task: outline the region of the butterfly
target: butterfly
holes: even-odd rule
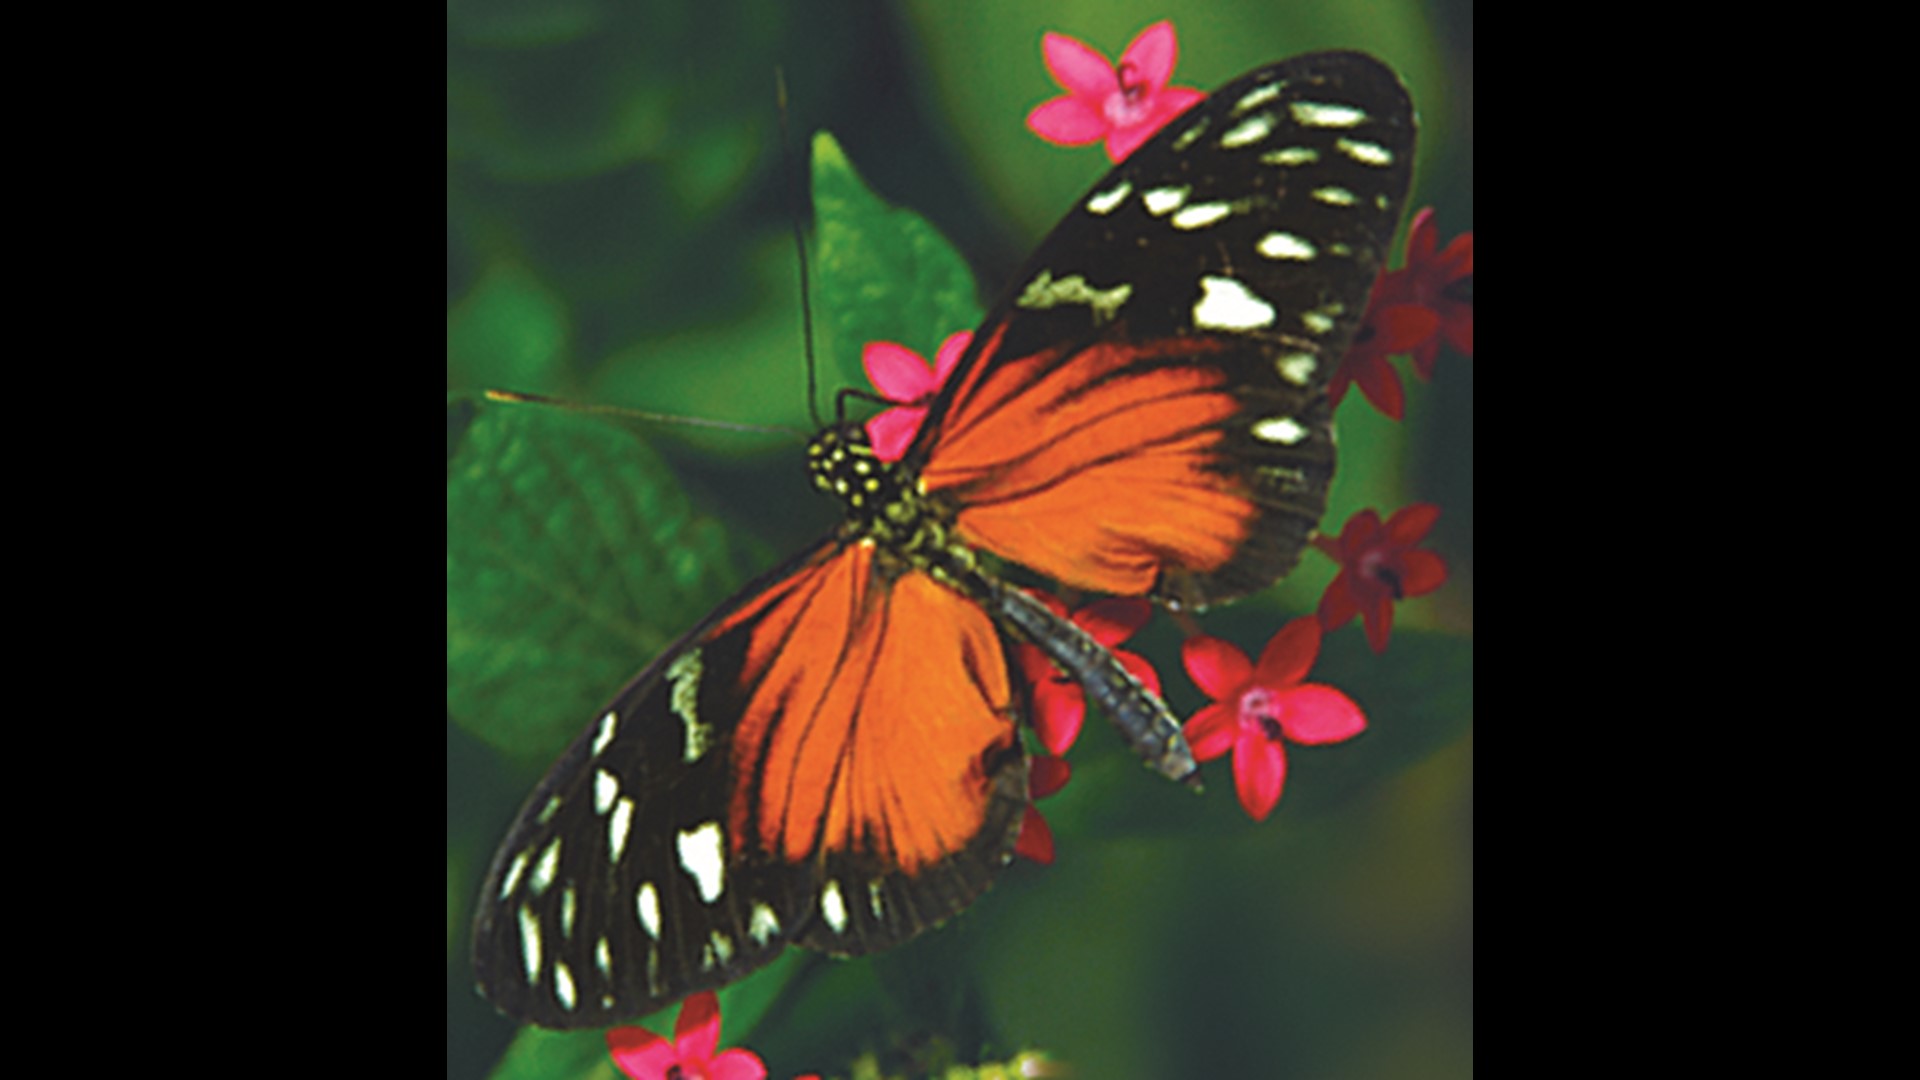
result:
[[[1268,65],[1229,83],[1171,122],[1091,188],[1040,245],[984,321],[899,461],[881,461],[858,422],[833,423],[807,447],[813,484],[844,504],[843,525],[717,607],[622,689],[532,791],[495,855],[480,894],[471,955],[481,993],[506,1015],[553,1029],[606,1026],[743,977],[795,944],[846,956],[901,944],[973,903],[1009,860],[1027,803],[1027,760],[1017,729],[1022,691],[1008,649],[1035,644],[1101,704],[1149,766],[1178,781],[1196,771],[1176,718],[1096,642],[994,571],[1004,561],[1078,589],[1197,609],[1265,588],[1291,570],[1322,516],[1335,459],[1327,380],[1352,342],[1400,215],[1413,164],[1414,110],[1392,70],[1362,53],[1327,51]]]

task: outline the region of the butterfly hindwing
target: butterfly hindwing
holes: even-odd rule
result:
[[[637,677],[569,749],[521,809],[489,872],[475,925],[474,962],[482,992],[503,1011],[553,1029],[601,1026],[652,1011],[693,992],[725,985],[767,963],[793,942],[844,955],[896,945],[957,912],[984,890],[1009,857],[1025,803],[1025,762],[1014,736],[1005,652],[983,613],[916,571],[892,578],[875,570],[871,546],[829,543],[787,569],[756,582]],[[904,648],[961,675],[953,687],[913,676],[917,667],[893,655]]]
[[[1181,116],[1097,183],[1043,242],[989,317],[938,399],[909,455],[927,488],[954,506],[966,541],[1078,588],[1200,606],[1265,587],[1291,569],[1323,513],[1334,457],[1327,380],[1351,342],[1396,226],[1411,173],[1414,129],[1411,103],[1389,68],[1359,53],[1320,53],[1268,66],[1227,85]]]

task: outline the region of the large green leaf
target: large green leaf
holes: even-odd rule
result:
[[[822,131],[814,139],[813,194],[817,220],[818,310],[824,354],[848,380],[859,379],[859,352],[870,341],[892,341],[914,350],[931,361],[939,344],[953,332],[973,329],[983,317],[971,272],[957,251],[927,221],[911,211],[890,207],[867,188],[832,136]]]
[[[620,686],[723,598],[739,579],[724,529],[695,512],[672,475],[638,437],[606,422],[548,407],[482,405],[452,447],[448,470],[448,711],[458,724],[492,744],[520,755],[545,756],[577,732]]]

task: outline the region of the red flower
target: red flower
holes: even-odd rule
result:
[[[692,995],[681,1005],[672,1042],[644,1028],[630,1026],[610,1028],[605,1035],[615,1065],[633,1080],[764,1080],[768,1072],[758,1056],[744,1049],[731,1049],[716,1055],[721,1021],[716,995],[710,991]]]
[[[937,351],[932,367],[916,353],[892,342],[870,342],[863,351],[863,364],[872,383],[882,396],[899,404],[866,421],[866,430],[876,456],[883,461],[897,461],[905,454],[927,412],[928,404],[954,369],[973,337],[970,330],[949,335]]]
[[[1084,692],[1076,680],[1059,672],[1038,647],[1027,645],[1017,647],[1015,656],[1033,689],[1031,707],[1032,723],[1044,747],[1053,755],[1064,755],[1081,730],[1086,710]],[[1096,601],[1071,614],[1070,620],[1110,652],[1123,666],[1157,696],[1161,683],[1150,663],[1138,654],[1114,648],[1137,632],[1151,618],[1151,604],[1140,598],[1118,598]],[[1034,595],[1058,616],[1068,617],[1065,605],[1056,598],[1035,591]]]
[[[1183,660],[1190,677],[1213,701],[1185,723],[1185,734],[1198,761],[1208,761],[1232,752],[1236,788],[1244,810],[1257,822],[1265,819],[1280,799],[1285,778],[1286,762],[1282,739],[1307,746],[1343,741],[1365,730],[1366,720],[1356,703],[1331,686],[1301,683],[1317,655],[1321,630],[1317,619],[1305,617],[1291,621],[1272,637],[1255,666],[1233,644],[1207,636],[1192,637],[1183,644]]]
[[[1468,357],[1472,355],[1472,233],[1463,234],[1436,255],[1437,240],[1432,208],[1424,208],[1416,214],[1409,232],[1405,266],[1377,278],[1359,333],[1330,381],[1330,398],[1337,407],[1350,383],[1357,384],[1368,401],[1384,414],[1398,421],[1404,414],[1404,394],[1399,376],[1386,360],[1390,354],[1411,353],[1417,375],[1430,379],[1443,340]]]
[[[1441,324],[1438,314],[1412,300],[1407,281],[1398,271],[1382,274],[1375,283],[1363,321],[1351,347],[1329,381],[1330,402],[1339,405],[1350,382],[1358,385],[1366,399],[1383,414],[1398,421],[1404,415],[1404,394],[1400,378],[1386,358],[1391,354],[1408,352],[1433,339]]]
[[[1473,267],[1472,232],[1463,233],[1436,254],[1437,235],[1432,208],[1424,208],[1415,215],[1408,236],[1405,266],[1397,273],[1405,279],[1403,287],[1408,298],[1436,313],[1439,332],[1412,350],[1415,369],[1422,379],[1430,379],[1442,340],[1467,357],[1472,357],[1473,317],[1471,290]]]
[[[1177,37],[1170,21],[1163,20],[1144,29],[1127,48],[1116,67],[1103,54],[1072,38],[1049,32],[1043,38],[1043,55],[1052,78],[1069,93],[1033,108],[1027,119],[1028,127],[1044,140],[1057,145],[1082,145],[1105,139],[1109,158],[1117,164],[1172,119],[1206,96],[1196,89],[1167,86],[1177,60]]]
[[[1064,758],[1044,754],[1034,756],[1029,763],[1029,777],[1030,799],[1015,846],[1015,853],[1044,865],[1050,865],[1054,860],[1054,844],[1050,827],[1031,801],[1052,796],[1063,788],[1071,776],[1071,767]]]
[[[1417,502],[1401,509],[1383,526],[1376,511],[1368,508],[1350,517],[1337,540],[1317,535],[1314,545],[1341,564],[1341,569],[1321,598],[1317,615],[1323,629],[1330,631],[1343,625],[1358,612],[1362,617],[1367,638],[1375,653],[1384,652],[1390,634],[1394,601],[1431,593],[1445,582],[1447,573],[1444,561],[1435,553],[1417,548],[1439,516],[1439,506]]]

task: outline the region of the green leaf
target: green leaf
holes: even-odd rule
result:
[[[622,1075],[612,1062],[603,1031],[554,1032],[529,1026],[522,1028],[490,1076],[490,1080],[618,1080]]]
[[[867,188],[832,136],[824,131],[814,136],[813,195],[817,221],[818,323],[823,331],[823,355],[836,365],[847,385],[861,385],[859,353],[868,342],[889,341],[904,345],[931,361],[940,343],[954,332],[973,329],[983,316],[972,275],[963,258],[927,221],[916,214],[888,206]]]
[[[728,594],[739,580],[726,534],[716,522],[696,514],[672,474],[636,436],[612,425],[558,409],[486,404],[456,437],[448,469],[448,709],[455,722],[501,750],[543,758],[580,731],[613,692]]]

